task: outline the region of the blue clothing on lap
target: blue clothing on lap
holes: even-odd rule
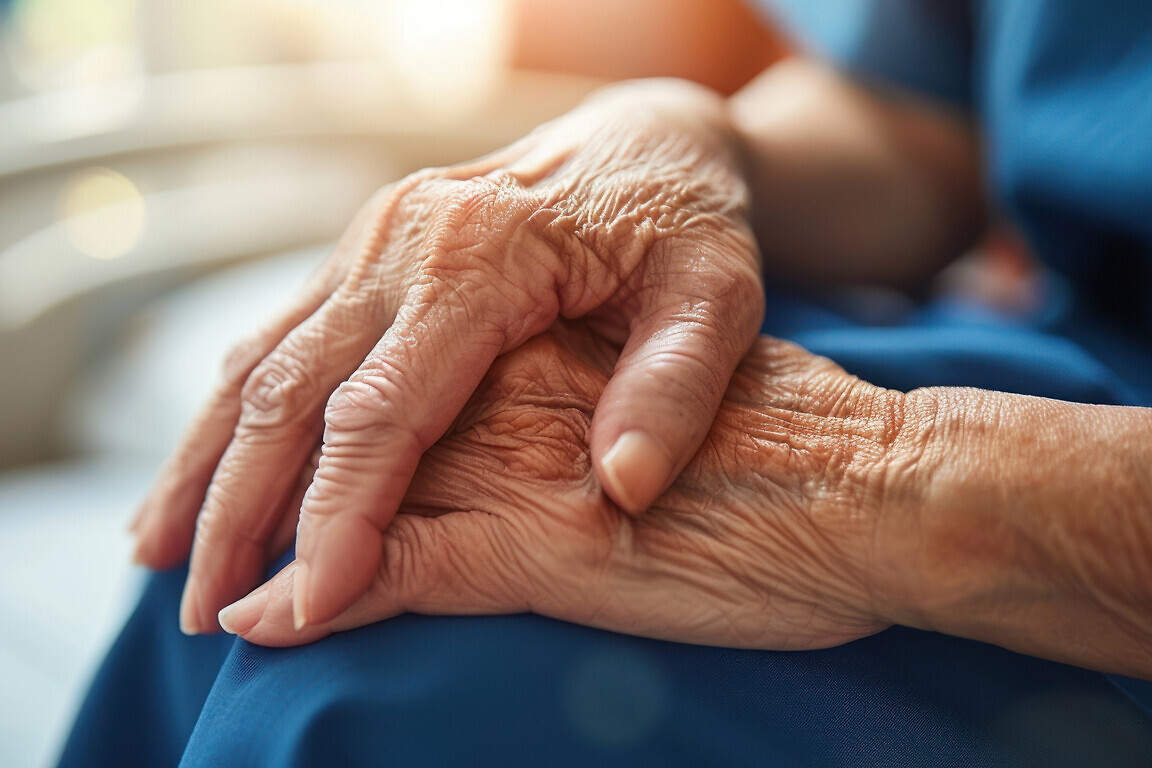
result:
[[[439,618],[407,615],[295,649],[266,649],[224,637],[184,638],[174,628],[184,572],[158,574],[102,671],[70,742],[61,766],[174,766],[186,741],[186,768],[334,766],[943,766],[1146,766],[1152,745],[1149,717],[1096,673],[1018,655],[985,644],[897,628],[838,648],[807,652],[765,652],[710,648],[629,637],[534,616]],[[198,679],[187,675],[192,662],[202,665]]]
[[[61,766],[165,766],[183,759],[184,766],[533,765],[969,765],[974,766],[1149,765],[1152,747],[1152,685],[1018,655],[984,644],[899,627],[835,649],[797,653],[719,649],[634,638],[533,616],[445,618],[405,616],[294,649],[263,649],[226,636],[185,638],[175,628],[184,572],[157,574],[97,677],[62,759]],[[906,390],[928,385],[968,385],[1080,401],[1152,407],[1152,4],[1114,0],[988,0],[981,2],[890,0],[795,0],[789,17],[799,26],[830,7],[825,49],[850,69],[972,108],[986,128],[992,189],[1054,271],[1049,304],[1035,317],[1005,317],[974,306],[942,302],[906,312],[881,326],[864,322],[833,302],[769,293],[764,332],[792,339],[876,384]]]

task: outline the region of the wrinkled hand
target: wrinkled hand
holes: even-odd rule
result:
[[[789,343],[760,338],[736,373],[701,450],[647,515],[629,517],[599,493],[586,440],[598,399],[607,388],[616,358],[612,346],[580,326],[560,325],[498,360],[447,435],[424,456],[400,513],[375,544],[384,553],[369,591],[335,619],[296,631],[292,620],[292,591],[300,570],[296,562],[221,616],[225,627],[256,643],[292,646],[401,613],[462,614],[533,612],[623,632],[673,640],[737,647],[791,649],[830,646],[878,631],[888,624],[873,608],[869,581],[885,476],[894,469],[885,458],[899,428],[905,395],[876,388]]]
[[[758,256],[745,216],[747,194],[722,99],[693,86],[670,82],[627,85],[610,90],[504,151],[465,166],[421,172],[383,190],[362,211],[337,250],[291,310],[231,354],[220,390],[167,465],[136,523],[139,561],[167,568],[193,553],[180,621],[187,632],[213,631],[216,611],[253,587],[272,556],[287,545],[297,521],[296,622],[323,623],[338,615],[369,587],[379,564],[378,534],[389,526],[423,452],[444,434],[496,358],[548,328],[558,317],[583,318],[603,337],[623,345],[623,354],[603,393],[588,437],[601,486],[622,508],[639,513],[663,491],[698,448],[714,416],[732,371],[755,337],[762,311]],[[297,483],[322,434],[322,447],[310,485]]]

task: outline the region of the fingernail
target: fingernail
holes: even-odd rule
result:
[[[179,621],[180,630],[186,635],[192,636],[200,634],[198,617],[199,599],[198,589],[193,578],[189,577],[185,585],[181,602]]]
[[[269,583],[266,583],[245,597],[221,610],[218,615],[218,620],[222,628],[230,634],[241,635],[251,630],[262,618],[269,601]]]
[[[308,566],[304,561],[298,560],[294,579],[293,600],[293,621],[295,630],[299,631],[307,625],[310,618],[308,614],[309,603],[308,592],[310,586]]]
[[[621,435],[601,460],[602,479],[610,496],[626,511],[635,514],[642,512],[663,489],[673,469],[672,463],[663,447],[647,433],[640,430],[631,430]]]

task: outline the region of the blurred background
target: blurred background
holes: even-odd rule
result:
[[[93,668],[130,606],[140,574],[131,569],[127,523],[163,457],[215,380],[224,349],[288,299],[374,189],[418,168],[461,161],[503,145],[570,107],[606,80],[651,75],[685,75],[730,93],[785,50],[755,9],[736,0],[204,0],[0,0],[0,616],[0,766],[51,765]]]

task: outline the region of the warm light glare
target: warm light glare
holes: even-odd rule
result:
[[[392,12],[386,22],[387,51],[397,67],[404,83],[414,95],[432,109],[449,113],[463,113],[480,104],[498,83],[506,63],[510,36],[508,0],[393,0]]]
[[[106,168],[90,168],[71,179],[60,197],[59,215],[70,242],[82,253],[97,259],[113,259],[127,255],[138,245],[146,227],[146,204],[139,190],[131,180],[121,174]]]
[[[13,6],[11,20],[15,46],[13,62],[18,76],[30,87],[37,90],[77,86],[140,74],[141,66],[136,48],[137,26],[137,0],[16,0]]]

